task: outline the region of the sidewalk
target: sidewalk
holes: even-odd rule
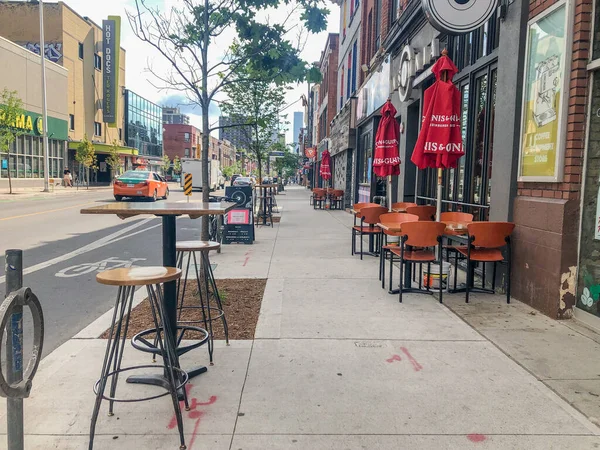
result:
[[[84,186],[69,188],[61,186],[55,186],[54,188],[50,187],[50,192],[43,192],[43,190],[39,188],[32,188],[13,190],[13,194],[10,194],[8,189],[4,189],[0,190],[0,201],[15,201],[28,199],[58,196],[68,194],[81,194],[85,193],[112,190],[112,186],[98,186],[100,187],[91,186],[88,188]]]
[[[531,336],[510,332],[509,322],[521,326],[524,315],[540,336],[548,336],[546,329],[565,326],[515,305],[507,317],[502,298],[487,297],[465,306],[461,314],[487,318],[487,330],[478,332],[449,309],[431,297],[407,293],[402,305],[379,286],[377,258],[366,257],[363,261],[350,255],[350,215],[341,211],[312,211],[306,190],[290,187],[276,200],[283,210],[281,222],[272,228],[258,228],[255,246],[226,246],[221,254],[210,255],[217,278],[269,278],[254,341],[234,341],[229,348],[219,341],[215,351],[215,364],[204,374],[192,380],[191,397],[196,399],[196,409],[184,413],[188,450],[355,449],[583,449],[600,448],[600,429],[542,382],[531,366],[511,359],[517,352],[487,339],[502,340],[492,331],[502,327],[516,350],[527,348]],[[94,396],[91,390],[100,370],[106,342],[95,338],[106,328],[106,318],[102,318],[44,359],[35,378],[31,397],[25,400],[26,449],[85,449]],[[107,417],[105,401],[98,423],[94,449],[178,449],[177,433],[171,422],[173,414],[168,397],[148,402],[116,405],[114,417]],[[569,377],[571,358],[565,360],[565,354],[544,352],[547,367],[560,369]],[[578,353],[579,366],[596,370],[597,347],[590,344],[588,354]],[[208,354],[203,348],[182,358],[184,367],[208,363]],[[128,348],[123,364],[149,363],[150,357]],[[120,384],[121,395],[156,391],[151,388]],[[0,433],[6,433],[5,406],[0,403]],[[443,297],[457,311],[463,296]],[[536,361],[537,347],[530,347],[529,359]]]

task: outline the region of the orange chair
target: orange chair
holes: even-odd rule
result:
[[[356,218],[361,216],[360,215],[360,210],[364,207],[376,206],[380,206],[380,205],[376,203],[363,202],[361,203],[356,203],[354,204],[352,209],[355,211],[354,216],[354,221],[353,226],[356,226]]]
[[[505,222],[474,222],[467,225],[469,235],[467,247],[457,247],[457,251],[466,257],[467,263],[466,304],[468,303],[470,291],[474,291],[490,293],[495,293],[496,266],[498,262],[506,261],[500,248],[506,247],[507,251],[507,256],[506,260],[508,268],[507,273],[507,287],[506,291],[507,299],[507,303],[510,303],[511,273],[511,253],[510,236],[515,227],[515,223]],[[483,271],[482,288],[478,289],[472,287],[474,280],[473,272],[474,270],[473,263],[484,262],[493,262],[493,268],[492,289],[490,290],[485,288],[485,270]]]
[[[419,216],[420,221],[435,221],[436,208],[435,206],[427,205],[417,206],[408,207],[406,213],[413,214]]]
[[[406,202],[395,202],[397,203],[392,203],[392,210],[403,210],[397,212],[402,212],[407,210],[408,207],[413,207],[418,205],[416,203]]]
[[[337,190],[337,189],[332,191],[331,196],[330,194],[331,209],[344,209],[344,191],[342,190]]]
[[[358,226],[353,226],[352,231],[352,255],[356,254],[356,236],[360,235],[360,253],[361,261],[363,258],[363,235],[370,235],[370,254],[374,256],[377,254],[372,253],[372,240],[374,235],[379,241],[381,230],[376,224],[380,222],[379,217],[388,212],[387,208],[378,205],[376,206],[370,206],[362,207],[359,213],[361,220],[361,224]],[[378,242],[377,241],[375,249],[379,247]]]
[[[313,191],[313,209],[317,209],[317,204],[321,210],[324,206],[322,205],[326,202],[327,196],[327,190],[325,189],[319,188],[315,188]]]
[[[430,294],[434,293],[429,288],[429,283],[427,283],[426,289],[421,289],[421,277],[419,281],[419,289],[402,286],[404,271],[404,266],[405,262],[419,264],[427,263],[429,274],[432,262],[439,264],[440,269],[442,266],[442,260],[441,256],[442,242],[446,224],[442,222],[428,222],[420,221],[403,223],[402,228],[401,244],[400,248],[391,249],[392,253],[400,257],[400,277],[399,300],[402,303],[402,296],[403,292],[425,293]],[[442,303],[442,281],[440,275],[439,284],[439,302]],[[438,246],[440,258],[436,261],[435,250],[435,246]],[[419,249],[407,249],[407,247],[414,247]],[[392,270],[390,270],[390,279],[391,275]]]
[[[466,225],[473,222],[473,214],[461,212],[442,212],[440,216],[441,221],[450,224],[450,223]],[[464,236],[464,231],[455,231],[447,229],[445,233],[448,243],[442,246],[446,251],[446,261],[450,262],[450,252],[454,253],[454,265],[456,269],[458,266],[458,247],[467,247],[463,245],[455,246],[450,243],[454,236]],[[457,278],[457,270],[454,270],[454,286],[456,290]],[[457,238],[453,239],[457,241]]]
[[[388,245],[387,240],[387,236],[401,237],[401,232],[390,231],[382,229],[382,233],[380,257],[380,267],[379,278],[382,283],[382,288],[385,288],[385,260],[386,262],[388,252],[390,252],[390,264],[393,264],[393,254],[389,251],[399,248],[398,245]],[[394,223],[415,222],[419,220],[418,216],[405,213],[385,213],[380,216],[380,223],[384,224],[389,223]],[[390,281],[389,291],[392,291],[392,287],[391,276]]]

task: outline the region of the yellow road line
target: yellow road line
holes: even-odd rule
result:
[[[57,212],[71,209],[78,208],[95,204],[95,202],[87,202],[89,203],[75,205],[67,207],[50,210],[42,211],[26,214],[8,217],[4,218],[0,218],[0,221],[4,221],[9,220],[16,219],[33,216],[49,213]]]

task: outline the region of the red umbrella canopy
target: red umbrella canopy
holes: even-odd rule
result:
[[[452,77],[459,71],[444,50],[443,55],[431,68],[436,77],[437,81],[424,92],[422,124],[418,139],[412,154],[411,161],[422,170],[428,167],[437,168],[449,168],[456,167],[457,161],[464,153],[461,131],[461,99],[460,92],[452,82]]]
[[[389,99],[384,105],[382,109],[382,118],[377,129],[375,147],[375,153],[373,165],[374,174],[380,177],[384,177],[392,175],[399,175],[400,171],[399,142],[399,125],[395,118],[396,110],[391,101]]]
[[[320,168],[320,173],[321,177],[325,180],[327,180],[331,179],[331,168],[330,170],[331,163],[331,159],[329,151],[325,150],[322,154],[322,158]]]

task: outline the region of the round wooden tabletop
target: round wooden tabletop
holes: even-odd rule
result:
[[[219,249],[221,245],[219,242],[211,241],[202,241],[199,240],[195,241],[177,241],[176,246],[177,251],[210,251]]]
[[[113,269],[101,272],[96,277],[97,282],[105,285],[120,286],[141,286],[162,283],[176,280],[181,277],[181,270],[177,268],[157,266],[151,266],[147,267],[143,267],[121,268]]]

